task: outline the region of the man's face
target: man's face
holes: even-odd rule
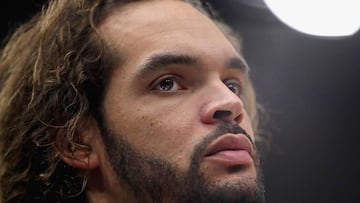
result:
[[[103,167],[103,173],[111,173],[121,190],[135,195],[137,199],[147,200],[147,194],[151,199],[159,201],[198,202],[233,202],[237,201],[250,202],[260,201],[261,192],[258,179],[256,151],[252,143],[254,137],[252,128],[241,98],[243,88],[247,85],[245,65],[241,58],[224,35],[209,19],[187,4],[177,1],[156,1],[131,4],[111,14],[100,26],[100,30],[107,43],[125,59],[114,71],[110,78],[103,105],[103,122],[99,124],[102,132],[106,158],[111,167]]]

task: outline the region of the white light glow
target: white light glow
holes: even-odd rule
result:
[[[346,36],[351,35],[358,31],[360,27],[360,1],[358,0],[264,0],[267,5],[270,9],[279,19],[292,28],[296,30],[307,34],[321,36]]]

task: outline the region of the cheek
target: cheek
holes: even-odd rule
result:
[[[253,128],[249,117],[247,113],[245,112],[243,121],[240,124],[241,127],[250,135],[253,140],[255,139],[254,134]]]
[[[150,151],[157,155],[159,152],[161,157],[174,158],[179,158],[186,155],[188,150],[188,147],[194,138],[192,136],[194,132],[191,128],[190,123],[187,121],[191,120],[178,115],[176,112],[169,112],[167,113],[144,116],[142,118],[144,124],[143,128],[138,130],[143,131],[142,135],[147,137],[139,137],[138,143],[142,143],[142,146],[146,147],[148,151]]]
[[[190,158],[194,147],[201,137],[201,132],[197,132],[199,128],[196,128],[194,121],[196,114],[192,114],[188,112],[184,112],[183,108],[175,108],[167,109],[163,107],[159,110],[155,106],[152,108],[144,107],[134,111],[128,112],[123,112],[116,117],[121,117],[124,119],[116,119],[117,121],[111,124],[116,128],[114,130],[121,133],[135,148],[144,152],[166,160],[177,165],[181,168],[186,167],[190,162]]]

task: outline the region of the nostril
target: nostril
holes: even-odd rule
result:
[[[214,119],[218,119],[225,118],[231,115],[233,113],[230,111],[222,110],[220,111],[216,111],[213,116]]]
[[[242,115],[238,115],[234,120],[234,121],[239,122],[242,120]]]

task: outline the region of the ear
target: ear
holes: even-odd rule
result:
[[[95,150],[97,149],[94,144],[99,143],[97,139],[100,139],[100,135],[96,121],[92,118],[83,128],[76,133],[75,137],[71,141],[67,137],[64,131],[58,133],[56,140],[56,145],[63,161],[70,166],[75,167],[73,168],[83,169],[87,170],[96,168],[100,165],[99,152]]]

